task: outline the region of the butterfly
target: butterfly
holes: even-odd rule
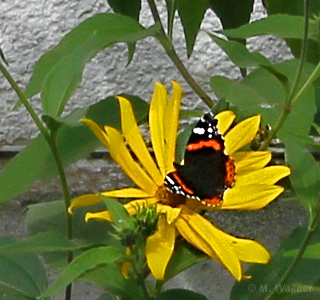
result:
[[[184,159],[182,164],[175,164],[175,170],[167,175],[165,179],[165,185],[167,190],[172,193],[179,194],[186,197],[197,199],[207,206],[217,206],[221,204],[223,200],[223,196],[225,191],[233,186],[235,178],[235,166],[232,158],[225,153],[225,142],[223,136],[219,131],[217,127],[218,121],[211,112],[201,118],[193,129],[186,146]]]

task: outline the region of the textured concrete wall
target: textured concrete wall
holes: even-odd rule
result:
[[[0,5],[1,18],[0,23],[0,44],[9,64],[9,70],[22,89],[26,86],[31,76],[33,68],[37,60],[47,51],[56,45],[65,34],[85,19],[97,13],[110,11],[106,0],[67,0],[1,0]],[[137,50],[131,64],[126,68],[127,51],[125,44],[118,44],[101,52],[86,66],[82,82],[77,91],[72,97],[66,109],[69,111],[77,107],[91,104],[105,97],[123,92],[137,95],[148,101],[153,89],[153,82],[161,80],[170,86],[169,81],[175,79],[183,85],[186,97],[183,103],[190,109],[203,104],[187,85],[159,44],[151,37],[137,43]],[[185,42],[178,16],[175,21],[177,26],[174,36],[174,43],[177,51],[191,73],[203,88],[212,96],[214,95],[209,86],[209,80],[211,75],[223,75],[232,78],[239,78],[240,74],[238,69],[229,62],[225,54],[216,46],[204,32],[199,33],[194,52],[188,61],[186,54]],[[23,107],[16,111],[11,110],[17,98],[4,78],[0,74],[0,145],[20,144],[36,135],[37,129]],[[261,39],[252,39],[249,44],[250,49],[261,51],[274,61],[282,59],[288,55],[288,51],[283,42],[270,37],[265,37]],[[220,29],[220,21],[209,11],[201,27],[207,30]],[[143,10],[141,16],[141,22],[145,25],[152,25],[153,21],[147,6],[143,1]],[[257,2],[251,19],[258,19],[265,15],[262,5]],[[37,95],[31,100],[39,115],[41,111]],[[164,1],[158,1],[161,15],[165,17]]]

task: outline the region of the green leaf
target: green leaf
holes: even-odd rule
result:
[[[134,224],[132,219],[128,212],[126,210],[121,203],[116,200],[111,198],[103,197],[104,202],[106,203],[107,207],[111,214],[113,218],[113,222],[115,227],[119,230],[125,229],[129,228],[134,229]]]
[[[236,106],[247,116],[259,113],[263,115],[263,121],[269,124],[273,127],[276,123],[281,114],[287,95],[283,84],[274,76],[269,71],[259,68],[252,72],[240,82],[233,81],[224,77],[216,76],[211,78],[211,85],[218,98],[222,98]],[[278,133],[278,137],[284,141],[289,138],[294,134],[296,135],[307,136],[315,113],[314,94],[313,88],[311,86],[302,96],[299,101],[293,104],[291,112]],[[289,82],[289,87],[292,83],[299,63],[296,60],[274,65],[275,70],[288,77]],[[306,64],[305,72],[302,77],[302,83],[312,73],[312,67]]]
[[[64,167],[68,166],[79,159],[87,156],[102,144],[85,124],[78,122],[79,119],[85,117],[93,120],[101,126],[107,125],[120,128],[119,109],[119,102],[113,97],[109,97],[87,108],[77,109],[67,116],[58,120],[66,124],[60,128],[57,137],[57,145]],[[6,201],[18,196],[29,188],[35,180],[50,178],[58,174],[53,156],[50,149],[42,135],[40,135],[32,141],[14,158],[10,162],[6,164],[0,175],[0,202]],[[132,103],[138,121],[146,119],[148,104],[137,97],[125,95]]]
[[[81,279],[89,280],[103,288],[114,295],[118,296],[122,299],[138,300],[145,299],[145,296],[142,290],[140,285],[137,285],[136,279],[131,277],[127,279],[121,274],[121,265],[116,263],[115,264],[109,265],[87,273],[82,276],[81,275]]]
[[[220,32],[231,38],[238,38],[243,39],[259,35],[271,34],[277,36],[281,38],[290,38],[301,39],[303,38],[304,22],[303,17],[299,16],[294,16],[284,15],[278,14],[280,15],[272,15],[265,19],[260,20],[240,27],[235,29],[224,30]],[[309,38],[318,41],[319,39],[319,32],[318,21],[310,22],[309,31]]]
[[[4,295],[1,294],[4,293],[7,297],[3,297],[3,299],[12,300],[16,300],[36,299],[47,286],[47,278],[45,270],[42,264],[37,256],[33,254],[13,254],[9,253],[7,254],[0,254],[0,298]],[[9,245],[14,242],[13,240],[5,237],[0,237],[0,246],[4,246]]]
[[[202,21],[205,13],[208,7],[208,0],[199,0],[195,1],[191,0],[177,0],[177,9],[179,13],[184,30],[185,36],[186,37],[187,53],[188,57],[190,57],[192,53],[195,41]]]
[[[253,9],[253,0],[240,0],[242,1],[234,0],[227,0],[229,1],[221,0],[209,0],[210,6],[211,8],[220,19],[224,29],[235,28],[240,26],[249,22],[251,13]]]
[[[208,300],[208,298],[203,295],[197,293],[189,290],[181,289],[171,289],[161,293],[156,299],[157,300],[182,300],[180,299],[187,300]]]
[[[228,41],[220,38],[213,34],[208,33],[211,38],[223,49],[230,59],[234,63],[241,68],[244,68],[263,65],[270,66],[272,65],[269,60],[259,53],[255,52],[251,52],[242,44],[238,42],[232,41]]]
[[[167,16],[168,35],[171,40],[172,38],[173,28],[174,20],[174,16],[177,9],[177,1],[179,0],[166,0]]]
[[[174,277],[178,274],[194,265],[195,264],[203,261],[208,259],[208,257],[204,255],[199,251],[188,244],[188,243],[183,242],[178,244],[175,248],[174,254],[173,254],[172,258],[171,258],[166,271],[165,279],[166,281]]]
[[[60,43],[50,51],[43,55],[36,65],[31,79],[26,88],[25,93],[28,98],[40,92],[41,95],[44,113],[53,116],[57,116],[61,114],[70,96],[76,89],[81,80],[82,72],[85,65],[88,62],[101,50],[118,42],[123,42],[132,43],[144,38],[155,34],[158,30],[158,25],[148,29],[143,28],[140,24],[131,18],[122,15],[103,13],[95,16],[86,20],[64,37]]]
[[[66,228],[65,207],[63,201],[54,201],[52,202],[29,205],[26,217],[26,223],[29,235],[36,236],[39,234],[45,234],[45,232],[53,230],[58,231],[61,235],[66,236]],[[96,211],[105,209],[104,202],[97,205],[88,207],[78,208],[74,211],[73,218],[73,225],[74,237],[77,241],[78,248],[85,248],[86,245],[90,246],[92,243],[109,244],[107,245],[115,244],[114,240],[109,236],[108,232],[112,231],[112,226],[107,222],[85,222],[85,213],[88,211]],[[61,268],[66,266],[67,262],[67,253],[60,251],[59,246],[57,250],[58,251],[43,252],[42,255],[49,264],[56,268]],[[64,247],[68,248],[68,242],[64,241],[61,245],[62,249]],[[80,251],[76,251],[75,256],[82,252]],[[45,251],[49,249],[42,249]]]
[[[278,0],[264,0],[264,3],[267,10],[269,16],[275,14],[284,14],[300,16],[304,16],[304,1]],[[308,44],[307,57],[307,61],[311,63],[317,64],[319,61],[320,46],[317,42],[309,40]],[[286,41],[291,50],[292,54],[297,58],[301,57],[300,56],[301,46],[301,40],[286,39]],[[310,12],[310,16],[319,16],[320,8],[320,0],[313,0],[315,1],[310,1],[309,6]]]
[[[315,158],[308,152],[306,150],[304,145],[300,144],[295,140],[291,140],[286,142],[286,152],[285,156],[287,164],[288,164],[292,171],[290,178],[293,188],[295,192],[312,218],[314,210],[319,199],[320,193],[320,170],[319,165]]]
[[[128,16],[138,21],[141,8],[141,0],[107,0],[109,5],[113,9],[115,13],[118,13],[123,15]]]
[[[0,248],[0,254],[17,253],[29,253],[33,252],[56,251],[67,251],[72,250],[80,248],[72,242],[64,235],[63,235],[57,231],[51,230],[49,231],[40,233],[22,240],[20,240],[15,243],[1,247]]]
[[[315,243],[315,244],[308,246],[305,252],[304,253],[303,257],[307,258],[316,259],[320,259],[320,243]],[[298,249],[295,249],[288,251],[284,253],[284,256],[287,257],[294,257],[298,253]]]
[[[293,258],[285,255],[289,250],[300,248],[302,241],[303,241],[307,231],[307,226],[301,226],[294,229],[291,233],[281,244],[278,250],[273,256],[271,261],[266,265],[251,265],[245,273],[253,277],[251,279],[236,283],[232,289],[230,297],[230,300],[243,300],[247,299],[254,300],[266,299],[274,288],[277,292],[273,299],[283,299],[284,296],[290,296],[293,288],[298,285],[312,286],[319,279],[320,265],[320,259],[308,259],[303,257],[299,262],[295,269],[283,286],[278,283],[292,262]],[[310,240],[309,245],[319,241],[319,227]]]
[[[49,288],[49,289],[42,294],[42,297],[47,297],[53,295],[58,292],[77,279],[84,273],[93,269],[99,266],[115,263],[123,258],[125,254],[124,251],[113,247],[102,247],[98,248],[91,249],[80,255],[71,262],[65,269],[59,277]]]

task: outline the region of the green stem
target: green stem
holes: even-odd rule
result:
[[[0,61],[0,70],[5,77],[8,81],[18,96],[23,105],[24,105],[47,142],[54,157],[57,168],[64,197],[67,223],[67,235],[69,239],[73,239],[73,233],[72,220],[71,215],[68,214],[67,210],[70,205],[70,199],[71,199],[64,169],[62,162],[60,158],[56,144],[56,135],[50,132],[46,129],[41,121],[28,101],[28,100],[24,94],[20,89],[15,81],[11,76],[2,63]],[[71,300],[71,292],[72,288],[71,284],[66,288],[65,297],[66,300]],[[68,262],[71,262],[73,259],[73,253],[69,251],[68,256]]]
[[[154,0],[147,0],[151,10],[155,22],[160,24],[160,33],[156,37],[161,44],[165,50],[167,54],[171,59],[186,81],[194,91],[203,101],[210,109],[215,105],[215,101],[212,100],[207,94],[198,84],[191,75],[184,65],[179,57],[175,51],[173,46],[171,42],[165,33],[162,24],[157,8],[155,4]]]
[[[275,285],[270,293],[264,300],[270,300],[274,298],[275,299],[274,297],[277,293],[276,286],[283,286],[287,280],[298,264],[304,253],[306,249],[311,238],[316,230],[318,226],[317,218],[319,217],[320,205],[318,205],[316,212],[313,218],[308,227],[308,228],[307,232],[303,240],[299,250],[290,265],[278,283]]]
[[[37,126],[47,141],[49,141],[50,137],[49,133],[41,121],[28,101],[28,100],[24,94],[20,89],[15,81],[4,66],[0,60],[0,70],[7,80],[18,96],[20,100],[26,108],[29,113]]]
[[[139,258],[137,260],[135,253],[136,253],[134,247],[130,247],[130,251],[132,254],[133,259],[132,259],[131,263],[132,269],[136,276],[138,281],[138,283],[141,287],[144,294],[146,300],[151,300],[151,298],[147,288],[145,282],[144,278],[142,274],[138,269],[136,265],[137,261]]]
[[[295,79],[292,86],[290,93],[287,97],[284,106],[283,110],[277,122],[271,131],[269,135],[262,145],[260,146],[259,150],[266,150],[269,146],[272,140],[273,140],[287,118],[291,111],[292,104],[300,98],[303,93],[315,78],[311,81],[310,81],[311,75],[307,82],[311,82],[306,87],[306,83],[297,94],[296,93],[303,71],[306,59],[307,51],[308,40],[309,20],[310,4],[310,0],[304,0],[304,31],[302,43],[299,63]],[[318,65],[316,69],[320,66]],[[319,72],[319,70],[316,71]]]

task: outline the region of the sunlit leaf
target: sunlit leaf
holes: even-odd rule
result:
[[[273,127],[277,122],[282,112],[287,95],[283,84],[274,76],[269,71],[259,68],[252,72],[240,82],[230,80],[225,77],[216,76],[211,78],[211,83],[213,90],[219,98],[223,98],[227,101],[238,107],[241,111],[247,115],[251,115],[259,113],[263,115],[263,121]],[[307,136],[315,113],[314,94],[313,88],[311,86],[297,102],[292,105],[291,112],[278,133],[278,137],[284,140],[290,138],[294,133],[303,136]],[[298,65],[296,61],[290,61],[273,66],[275,70],[287,76],[289,83],[289,87],[292,84]],[[305,72],[302,77],[304,81],[312,71],[311,67],[306,65]]]
[[[151,35],[153,35],[158,31],[157,26],[147,29],[143,28],[139,23],[132,18],[116,14],[102,13],[86,20],[64,37],[60,43],[50,51],[43,55],[36,65],[31,79],[25,91],[25,93],[28,98],[40,92],[41,95],[44,113],[54,116],[61,114],[67,101],[71,95],[76,89],[81,80],[82,72],[85,65],[88,62],[101,50],[118,42],[125,42],[132,43]]]
[[[235,29],[230,29],[221,31],[222,33],[231,38],[238,38],[243,39],[258,35],[271,34],[283,38],[288,38],[303,39],[304,23],[303,16],[294,16],[284,15],[278,14],[280,15],[272,15],[265,19],[254,22],[247,24]],[[318,41],[319,39],[319,30],[318,21],[310,22],[309,34],[309,38]]]
[[[251,52],[242,44],[238,42],[232,41],[228,41],[220,38],[214,34],[208,33],[213,40],[223,49],[231,60],[239,67],[244,68],[255,66],[263,65],[272,66],[269,60],[261,54],[256,52]]]

